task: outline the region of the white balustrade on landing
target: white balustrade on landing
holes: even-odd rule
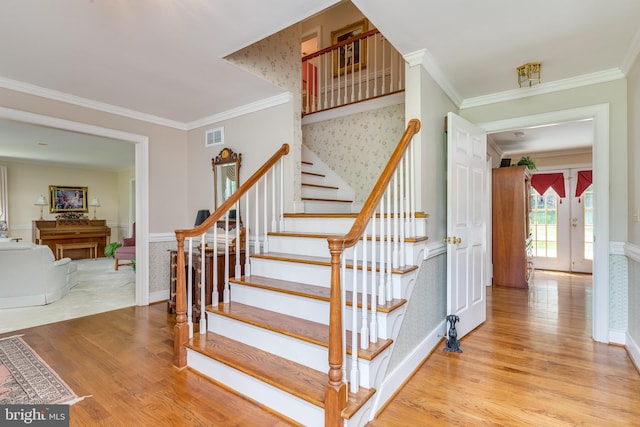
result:
[[[308,114],[398,92],[404,90],[404,75],[405,60],[379,31],[374,29],[363,34],[344,41],[302,58],[302,114]]]

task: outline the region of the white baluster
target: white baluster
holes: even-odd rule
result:
[[[394,49],[390,49],[390,92],[394,92],[394,60],[395,56],[394,53]]]
[[[251,276],[250,255],[250,236],[249,227],[246,227],[245,234],[246,241],[245,244],[245,276]],[[250,224],[250,198],[247,192],[245,199],[245,206],[246,204],[245,213],[245,219],[247,222],[247,224]],[[214,259],[218,259],[215,257],[214,255]]]
[[[368,242],[366,229],[362,238],[363,249],[362,264],[362,291],[361,295],[362,303],[362,311],[361,340],[360,348],[367,349],[369,346],[368,312],[368,274],[367,251]]]
[[[376,34],[374,37],[374,64],[377,64],[378,42],[378,37]],[[373,96],[376,97],[378,93],[378,86],[377,81],[378,81],[376,73],[374,71],[373,75],[374,81],[374,87]],[[373,66],[377,68],[377,65]]]
[[[266,173],[262,180],[264,184],[263,189],[264,212],[263,217],[264,222],[263,225],[264,230],[263,247],[263,253],[269,253],[268,238],[268,172]]]
[[[280,226],[279,231],[283,232],[285,228],[284,223],[284,157],[279,160],[280,174],[280,214]]]
[[[401,266],[406,266],[407,264],[405,257],[405,209],[404,199],[405,201],[404,192],[404,181],[405,175],[404,170],[405,158],[404,155],[399,164],[400,169],[398,174],[399,182],[399,220],[399,262]]]
[[[360,39],[359,41],[358,39],[359,48],[359,52],[361,56],[358,64],[359,68],[358,77],[358,100],[362,100],[362,63],[363,59],[362,57],[363,53],[362,46],[362,40],[364,39]]]
[[[254,232],[255,240],[254,253],[259,254],[260,252],[260,234],[259,221],[260,217],[259,204],[259,183],[256,183],[254,190],[255,190],[255,228]]]
[[[217,306],[219,302],[218,277],[218,265],[217,261],[218,247],[218,230],[217,226],[214,226],[213,237],[214,242],[213,247],[213,257],[212,262],[213,270],[212,279],[213,283],[212,296],[212,305]]]
[[[272,191],[271,193],[272,197],[272,203],[271,201],[272,208],[272,212],[271,231],[278,231],[276,216],[277,215],[276,194],[276,177],[275,164],[271,171],[272,185],[271,183]]]
[[[229,249],[230,245],[229,238],[229,212],[225,212],[225,246],[224,276],[224,280],[223,303],[230,303],[230,296],[229,273],[229,264],[230,260],[229,255]]]
[[[369,69],[372,67],[367,67],[366,70],[366,97],[368,100],[370,92],[370,88]],[[367,49],[366,55],[367,61],[367,63],[370,63],[369,58],[369,53],[370,49]],[[367,43],[370,47],[371,46],[370,39],[371,41],[371,37],[367,37]]]
[[[393,174],[392,182],[393,190],[392,189],[393,195],[393,267],[398,269],[399,265],[399,199],[400,195],[398,193],[398,170],[396,169]]]
[[[193,264],[193,252],[192,237],[189,237],[188,250],[188,259],[187,282],[187,322],[189,333],[189,338],[193,338],[193,324],[192,320],[193,310],[192,304],[193,276],[192,272]],[[184,256],[184,254],[178,254],[178,256]]]
[[[206,256],[206,233],[201,234],[201,245],[200,250],[201,266],[200,285],[201,283],[200,296],[201,297],[200,304],[200,317],[199,326],[201,335],[205,334],[207,329],[205,312],[206,300],[205,260]]]
[[[236,236],[235,241],[235,272],[234,277],[239,278],[242,276],[241,261],[241,229],[240,218],[239,213],[240,201],[236,201],[236,213],[235,232]]]
[[[383,306],[386,302],[386,277],[385,264],[386,254],[385,250],[387,243],[386,241],[387,237],[385,231],[385,226],[386,222],[385,217],[385,199],[386,195],[383,193],[380,203],[380,270],[380,278],[378,296],[378,304]]]
[[[386,231],[387,235],[387,245],[386,262],[387,266],[386,271],[387,275],[385,288],[386,292],[386,301],[391,301],[392,297],[392,288],[393,284],[392,279],[392,248],[393,244],[392,237],[392,223],[393,219],[392,214],[392,197],[391,182],[387,188],[387,217],[386,221],[387,225]]]
[[[411,170],[410,174],[411,184],[411,193],[410,191],[411,203],[410,213],[411,219],[411,232],[412,236],[417,237],[416,220],[415,216],[416,210],[416,195],[415,172],[415,165],[416,161],[415,150],[415,135],[410,143],[411,157],[411,164],[410,162]]]
[[[353,248],[353,263],[352,270],[353,274],[352,293],[352,341],[351,356],[352,362],[350,380],[350,391],[353,393],[357,393],[359,386],[358,354],[358,343],[357,332],[358,314],[357,275],[357,243]]]
[[[376,262],[377,243],[376,232],[376,212],[374,211],[371,221],[372,237],[372,245],[371,258],[372,272],[371,277],[372,281],[371,286],[371,320],[369,329],[370,335],[370,342],[374,343],[377,342],[378,337],[377,324],[377,272],[378,268]]]
[[[382,49],[382,64],[386,64],[385,60],[386,56],[386,47],[385,49],[386,43],[386,39],[383,37],[381,37]],[[386,74],[384,70],[384,68],[381,73],[382,75],[381,90],[381,94],[385,94],[386,92]]]

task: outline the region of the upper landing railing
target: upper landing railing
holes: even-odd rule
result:
[[[376,28],[357,36],[343,41],[302,58],[302,111],[304,115],[342,106],[402,91],[405,90],[404,59]]]

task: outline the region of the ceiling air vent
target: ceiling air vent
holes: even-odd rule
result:
[[[206,131],[205,147],[210,147],[224,144],[224,126],[219,128],[213,129]]]

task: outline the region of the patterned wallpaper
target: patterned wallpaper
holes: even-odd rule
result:
[[[404,104],[393,106],[355,114],[331,120],[305,125],[303,129],[302,142],[312,151],[329,167],[352,187],[355,193],[355,204],[363,204],[378,178],[405,129]]]
[[[446,253],[429,259],[423,262],[420,268],[412,295],[407,307],[404,319],[392,353],[387,372],[392,372],[406,357],[414,349],[446,318],[446,276],[447,272],[446,261]]]
[[[609,328],[614,331],[619,331],[623,332],[627,330],[628,320],[628,261],[626,256],[622,255],[609,255],[610,268],[609,311]]]
[[[301,26],[296,24],[226,57],[227,61],[263,78],[293,95],[293,109],[292,114],[293,126],[292,141],[290,145],[290,155],[294,160],[294,188],[293,200],[301,200],[301,143],[302,139],[301,132],[301,81],[302,77],[301,70]]]

